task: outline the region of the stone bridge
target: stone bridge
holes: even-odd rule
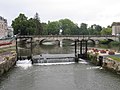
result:
[[[76,39],[80,40],[85,39],[89,41],[90,40],[94,42],[95,44],[99,42],[99,40],[110,39],[114,41],[119,41],[120,36],[119,38],[119,36],[111,35],[31,35],[32,38],[33,36],[33,41],[35,42],[39,42],[39,43],[45,40],[47,40],[58,41],[63,42],[61,41],[66,39],[75,41]],[[28,36],[24,36],[22,37],[26,37]]]

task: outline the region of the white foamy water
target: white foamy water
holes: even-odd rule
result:
[[[32,66],[31,61],[29,60],[21,60],[17,61],[16,65],[17,67],[21,67],[26,70],[28,68]]]
[[[44,65],[42,66],[46,65],[44,66],[49,65],[63,65],[72,64],[76,62],[61,62],[59,63],[36,63],[32,65]]]

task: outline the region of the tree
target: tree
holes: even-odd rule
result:
[[[101,32],[101,35],[111,35],[112,33],[112,28],[108,27],[107,28],[103,28]]]
[[[44,35],[48,35],[48,29],[47,31],[48,24],[46,23],[41,23],[41,24],[43,28],[43,30],[42,34]]]
[[[100,35],[101,33],[102,27],[100,25],[92,24],[94,25],[90,25],[92,26],[88,28],[89,34],[92,35]]]
[[[49,22],[47,26],[47,31],[48,35],[52,35],[50,34],[55,35],[57,34],[58,36],[60,28],[60,23],[57,21],[52,21],[54,22]]]
[[[80,28],[79,34],[84,35],[88,35],[88,33],[87,24],[85,23],[81,23]]]
[[[25,15],[20,13],[18,17],[16,18],[14,18],[16,19],[12,21],[12,26],[14,29],[14,34],[18,34],[19,33],[21,35],[41,35],[43,30],[42,25],[41,25],[38,13],[36,13],[34,18],[30,18],[29,21]]]
[[[26,35],[27,33],[27,28],[28,24],[27,21],[27,17],[23,14],[20,13],[18,17],[16,18],[14,18],[16,19],[12,21],[12,26],[14,29],[14,34],[17,35],[15,34]]]
[[[36,28],[35,34],[38,35],[42,35],[43,28],[42,27],[41,22],[40,24],[40,19],[38,13],[36,13],[34,19],[35,24]]]
[[[72,22],[71,20],[67,19],[63,19],[59,20],[59,21],[61,25],[61,29],[63,30],[63,33],[61,34],[66,35],[71,35],[78,34],[78,30],[79,30],[77,25]]]
[[[36,31],[35,33],[36,29],[36,24],[34,19],[32,18],[31,17],[28,21],[28,25],[27,29],[28,35],[35,35]]]

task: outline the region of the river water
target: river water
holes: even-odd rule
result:
[[[0,77],[0,90],[120,90],[120,75],[114,73],[101,68],[101,67],[96,66],[92,65],[84,60],[82,60],[78,63],[72,63],[70,64],[66,63],[62,64],[46,65],[33,65],[29,62],[31,61],[24,60],[26,61],[18,61],[15,67],[14,67],[7,73],[3,75],[5,76]],[[74,52],[74,47],[61,47],[63,48],[56,46],[45,46],[39,47],[39,46],[33,50],[36,54],[44,53],[45,54],[52,54],[56,53],[63,54],[73,54]]]

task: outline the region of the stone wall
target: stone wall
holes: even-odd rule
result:
[[[16,56],[17,55],[13,55],[11,56],[7,57],[9,56],[5,56],[3,61],[1,62],[0,63],[0,76],[4,73],[8,71],[10,68],[16,64],[16,59],[17,61]]]
[[[89,53],[87,55],[87,59],[92,63],[96,65],[98,65],[98,54],[96,53],[97,54]]]
[[[88,60],[90,60],[90,62],[96,65],[98,65],[108,69],[111,70],[118,72],[120,72],[120,62],[118,61],[116,61],[108,57],[100,56],[97,54],[88,53]],[[103,57],[101,61],[100,57]]]
[[[113,70],[117,72],[120,72],[120,62],[118,61],[116,61],[110,58],[106,57],[105,59],[104,57],[103,63],[103,67]]]

